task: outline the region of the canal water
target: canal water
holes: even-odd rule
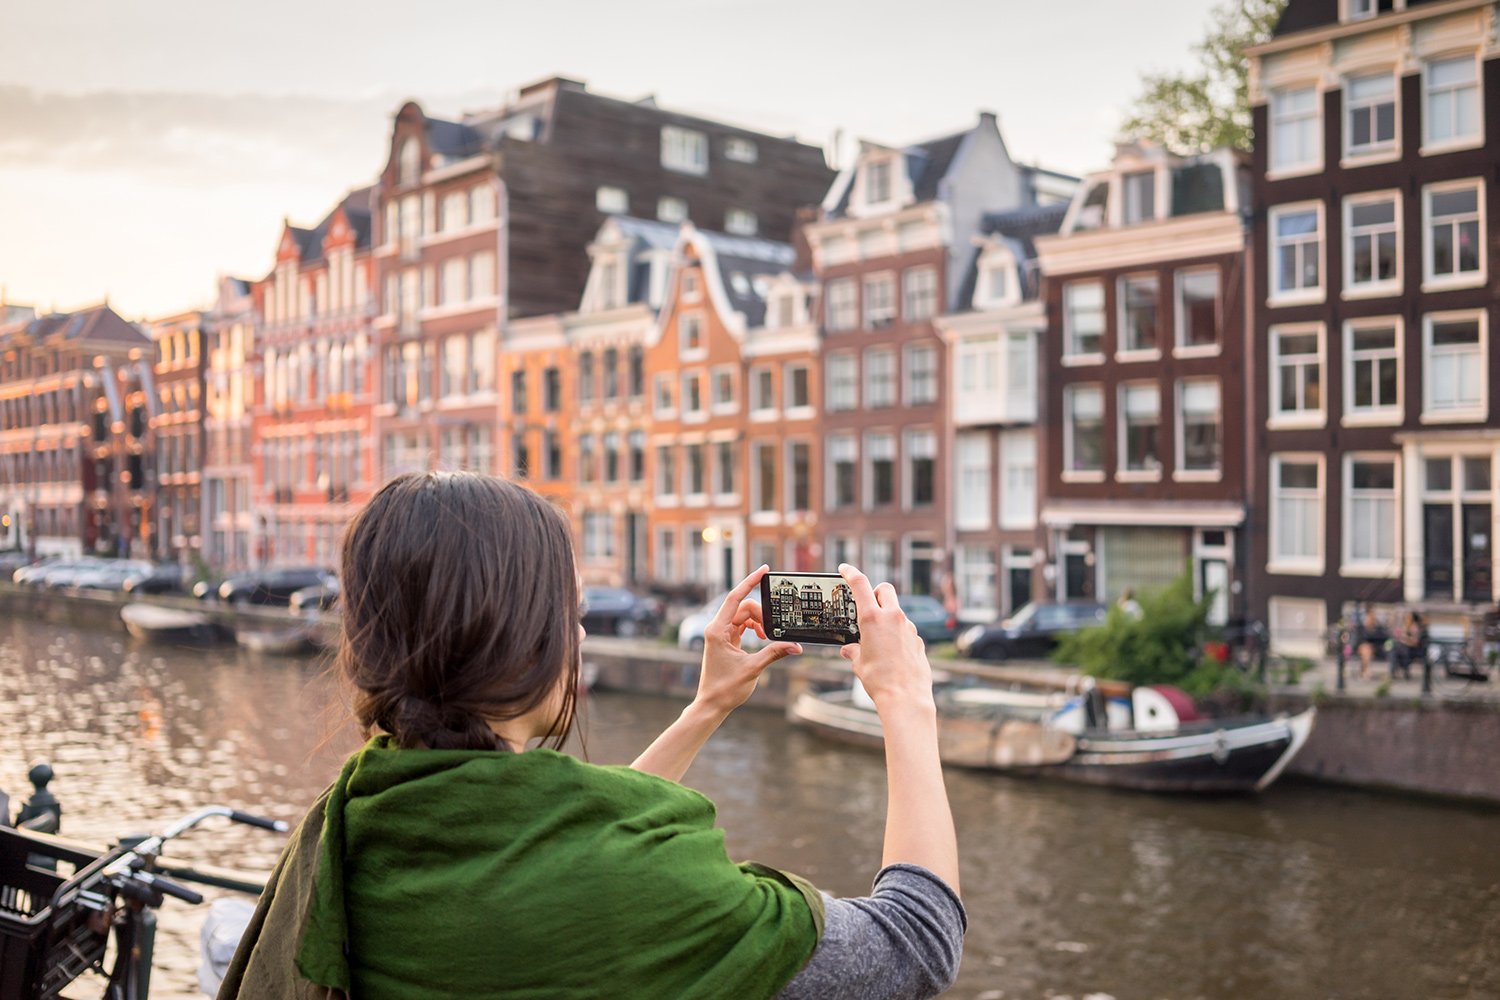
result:
[[[950,997],[991,1000],[1067,997],[1077,1000],[1259,1000],[1270,998],[1417,1000],[1500,998],[1500,812],[1287,783],[1259,798],[1174,799],[955,771],[947,775],[961,842],[963,887],[970,923],[962,971]],[[264,658],[232,649],[177,650],[141,645],[124,635],[0,619],[0,786],[22,798],[28,763],[45,758],[55,766],[66,835],[100,841],[120,833],[154,829],[202,803],[218,802],[294,821],[329,780],[353,741],[320,661]],[[710,742],[686,780],[716,801],[732,854],[800,872],[836,894],[864,894],[879,862],[884,800],[882,758],[790,729],[778,714],[744,709]],[[587,754],[598,763],[628,762],[681,708],[659,698],[600,693],[586,711]],[[204,910],[167,901],[153,1000],[194,998],[197,937]],[[247,869],[269,869],[281,843],[276,834],[214,822],[173,846],[177,857]]]

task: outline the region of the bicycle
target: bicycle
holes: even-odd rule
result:
[[[1429,641],[1427,652],[1428,658],[1434,670],[1441,669],[1446,677],[1477,682],[1487,682],[1489,678],[1489,670],[1487,665],[1482,665],[1475,659],[1470,650],[1470,642],[1466,639],[1438,639]]]
[[[170,896],[195,905],[203,901],[203,895],[165,875],[206,885],[257,893],[264,887],[231,875],[160,861],[165,844],[213,816],[277,832],[287,832],[287,824],[214,805],[189,814],[158,834],[128,840],[102,853],[56,837],[20,830],[0,829],[0,996],[10,1000],[59,1000],[62,990],[88,971],[107,977],[101,1000],[147,1000],[156,927],[155,911]],[[105,960],[112,949],[114,962],[106,969]]]

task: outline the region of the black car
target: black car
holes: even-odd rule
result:
[[[285,567],[232,575],[226,579],[213,591],[199,594],[200,597],[215,597],[223,602],[238,606],[252,605],[288,605],[292,594],[304,588],[329,585],[337,581],[332,570],[320,567]]]
[[[184,575],[179,564],[159,564],[144,576],[128,578],[121,587],[124,592],[134,595],[144,595],[175,594],[184,591]]]
[[[326,611],[332,609],[337,603],[340,593],[340,587],[337,579],[327,583],[311,586],[299,590],[292,594],[289,600],[289,609],[296,614]]]
[[[971,658],[996,661],[1014,658],[1044,658],[1050,654],[1061,636],[1103,623],[1108,615],[1105,605],[1092,602],[1068,602],[1043,604],[1028,603],[1012,616],[998,623],[972,626],[957,638],[958,651]]]
[[[584,591],[584,612],[582,623],[586,631],[593,634],[611,634],[624,637],[655,634],[661,629],[662,608],[655,600],[638,595],[624,588],[606,587],[587,587]]]

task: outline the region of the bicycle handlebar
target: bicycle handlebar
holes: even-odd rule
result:
[[[230,811],[229,817],[232,821],[276,832],[288,832],[289,826],[284,821],[269,819],[238,811]]]

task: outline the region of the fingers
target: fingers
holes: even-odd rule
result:
[[[839,648],[839,655],[843,658],[849,661],[854,665],[858,664],[862,649],[860,643],[850,643]]]
[[[750,659],[751,666],[758,672],[764,669],[776,661],[791,655],[796,655],[802,653],[802,648],[799,643],[785,642],[777,642],[769,645],[755,653]]]
[[[874,597],[881,608],[899,610],[900,606],[896,591],[893,585],[888,582],[883,582],[874,589]]]
[[[851,564],[843,563],[839,567],[839,573],[849,586],[856,605],[857,612],[862,615],[872,612],[879,606],[869,580],[865,574]]]
[[[762,565],[744,578],[731,590],[715,616],[713,624],[724,626],[731,624],[735,615],[753,588],[757,586],[761,578],[768,570],[768,566]]]

